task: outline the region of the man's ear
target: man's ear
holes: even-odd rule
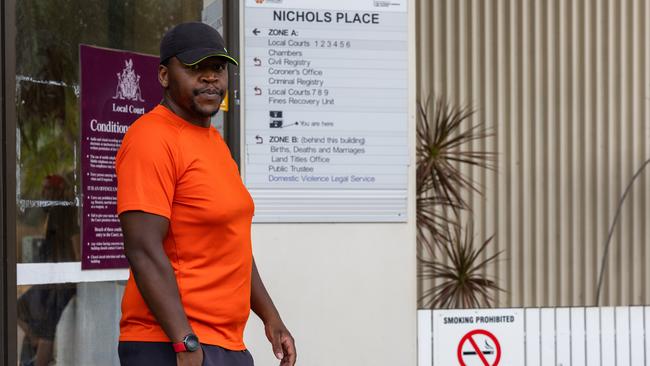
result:
[[[162,65],[159,65],[158,75],[158,79],[161,86],[166,89],[169,85],[169,76],[168,67],[164,65],[160,64]]]

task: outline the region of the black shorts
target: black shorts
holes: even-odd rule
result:
[[[119,342],[118,351],[121,366],[146,366],[150,365],[161,366],[176,366],[176,354],[173,349],[171,343],[161,342]],[[204,356],[203,366],[254,366],[252,355],[246,350],[242,351],[236,351],[228,350],[218,346],[208,345],[202,344]]]

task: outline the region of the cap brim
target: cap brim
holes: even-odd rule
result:
[[[238,61],[232,57],[222,50],[214,49],[196,49],[184,52],[183,52],[176,55],[179,61],[184,64],[189,66],[194,65],[210,57],[221,57],[225,59],[230,63],[238,66]]]

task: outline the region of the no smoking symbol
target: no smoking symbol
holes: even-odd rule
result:
[[[501,347],[496,337],[491,333],[485,330],[479,329],[470,332],[461,339],[458,346],[457,354],[458,360],[461,366],[498,366],[501,356]]]

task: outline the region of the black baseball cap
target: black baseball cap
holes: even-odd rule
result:
[[[186,65],[193,65],[198,63],[209,57],[222,57],[234,65],[238,65],[238,62],[230,55],[225,47],[225,43],[221,35],[212,26],[199,22],[190,22],[177,25],[165,33],[160,44],[160,64],[172,57],[177,57],[179,61]]]

